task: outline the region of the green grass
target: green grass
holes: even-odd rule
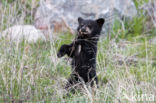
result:
[[[155,95],[155,101],[151,101],[156,103],[156,95],[153,93],[156,93],[156,46],[149,43],[149,40],[154,37],[155,37],[156,31],[154,27],[150,28],[150,30],[147,30],[146,26],[147,18],[141,15],[140,15],[128,22],[126,21],[123,26],[119,21],[115,21],[112,31],[111,36],[111,40],[106,37],[102,36],[98,44],[97,63],[97,72],[99,80],[99,87],[96,91],[96,94],[92,98],[92,92],[90,88],[86,88],[78,91],[74,94],[69,95],[71,96],[64,97],[67,91],[64,90],[64,86],[67,81],[67,79],[70,75],[71,71],[70,61],[67,56],[61,58],[57,58],[56,54],[58,49],[62,44],[66,44],[71,43],[74,38],[74,36],[68,33],[63,34],[65,35],[60,35],[52,41],[43,42],[39,41],[36,43],[28,43],[23,40],[21,43],[17,44],[6,39],[0,39],[0,103],[6,102],[4,103],[13,102],[17,103],[20,102],[29,102],[34,103],[38,102],[55,103],[88,103],[94,101],[94,103],[147,103],[146,98],[143,98],[141,101],[137,100],[141,96],[147,94],[148,96]],[[0,17],[0,31],[1,31],[10,26],[15,25],[14,22],[18,24],[24,23],[25,24],[31,24],[33,20],[32,14],[25,12],[27,11],[31,11],[31,4],[32,0],[28,0],[25,4],[22,4],[20,0],[15,2],[11,0],[8,1],[2,0],[3,5],[2,10],[2,14]],[[136,4],[137,8],[143,3],[141,0],[139,1],[134,0]],[[26,10],[25,11],[18,6],[24,6]],[[19,18],[24,14],[24,18]],[[18,1],[20,5],[16,5]],[[138,98],[134,97],[138,96]]]
[[[67,40],[64,36],[60,36],[60,38],[53,43],[51,42],[43,42],[39,41],[33,44],[29,44],[23,41],[19,44],[13,43],[8,41],[4,39],[0,41],[1,46],[0,47],[0,82],[1,80],[0,89],[0,101],[5,102],[9,102],[13,101],[16,102],[20,101],[27,102],[38,102],[40,101],[60,103],[60,102],[75,103],[79,102],[82,103],[87,103],[91,100],[86,90],[79,92],[69,97],[63,98],[63,95],[65,95],[65,90],[63,89],[66,81],[71,72],[70,63],[64,58],[58,59],[56,56],[57,48],[62,44],[71,42],[71,40]],[[100,86],[97,90],[95,97],[95,101],[98,103],[104,102],[107,103],[112,103],[116,101],[127,102],[131,103],[131,101],[122,97],[123,95],[127,95],[131,96],[131,93],[137,94],[140,90],[142,94],[148,94],[156,92],[155,88],[156,78],[156,71],[155,62],[151,59],[156,56],[156,47],[151,45],[147,43],[146,39],[142,41],[138,42],[127,42],[129,41],[115,43],[117,42],[111,40],[109,41],[105,38],[101,38],[99,42],[98,48],[97,63],[97,73],[99,78],[99,82]],[[68,37],[72,39],[71,35]],[[127,60],[131,58],[131,61]]]

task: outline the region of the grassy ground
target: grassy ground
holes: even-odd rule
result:
[[[96,93],[93,98],[91,89],[84,86],[84,90],[79,91],[75,94],[68,97],[64,97],[66,91],[62,88],[71,72],[70,62],[66,57],[59,59],[56,57],[57,50],[60,46],[62,44],[71,42],[73,38],[70,34],[66,34],[58,37],[53,41],[44,42],[38,41],[37,43],[29,44],[24,41],[19,44],[3,39],[0,40],[0,103],[3,102],[30,102],[37,103],[35,102],[68,103],[88,103],[94,101],[94,103],[132,103],[134,102],[139,103],[156,102],[156,46],[149,43],[149,39],[155,37],[154,35],[156,32],[153,28],[149,31],[150,35],[146,35],[143,31],[142,24],[138,25],[138,21],[133,20],[130,25],[125,25],[126,30],[123,30],[120,24],[116,23],[113,29],[114,33],[111,34],[111,39],[107,37],[101,37],[98,45],[97,66],[97,72],[99,80],[99,87],[96,91]],[[6,20],[7,16],[10,21],[11,17],[8,16],[9,15],[15,17],[8,12],[3,10],[8,9],[7,6],[1,11],[4,15],[1,18],[1,25],[0,30],[2,30],[11,24]],[[20,20],[27,23],[31,22],[30,15],[28,15],[28,18],[23,20],[21,18]],[[145,18],[141,21],[138,16],[139,21],[144,23]],[[126,29],[131,27],[130,32]],[[131,25],[136,25],[134,29]],[[155,100],[152,99],[154,95]],[[21,13],[25,13],[22,10]]]
[[[0,40],[0,66],[0,82],[1,80],[0,89],[0,102],[9,102],[13,101],[16,102],[20,101],[35,102],[44,102],[42,101],[51,102],[60,102],[77,103],[78,101],[81,103],[87,103],[93,99],[90,97],[91,93],[90,89],[85,89],[82,91],[75,94],[70,97],[63,98],[65,91],[63,88],[67,78],[70,74],[70,63],[65,58],[59,59],[56,56],[56,49],[63,43],[68,41],[65,37],[61,37],[63,42],[59,42],[60,38],[55,43],[49,42],[40,42],[33,44],[29,44],[23,41],[23,42],[17,45],[6,40]],[[98,74],[100,87],[97,90],[96,94],[94,98],[97,103],[107,103],[120,102],[124,103],[127,102],[131,103],[133,100],[133,96],[140,96],[144,94],[150,95],[156,93],[156,63],[153,58],[156,57],[156,47],[149,44],[145,36],[143,42],[127,41],[121,41],[117,43],[113,40],[109,41],[105,38],[101,38],[98,48],[97,65],[97,72]],[[145,97],[143,97],[143,101],[146,101]]]

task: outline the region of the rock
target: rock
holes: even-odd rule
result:
[[[123,16],[132,18],[133,17],[137,14],[137,11],[134,4],[132,0],[89,0],[65,0],[40,0],[40,5],[35,15],[35,26],[40,29],[45,29],[43,30],[51,29],[51,30],[56,32],[61,31],[68,31],[72,32],[76,30],[78,24],[77,22],[77,18],[79,17],[95,19],[102,17],[106,19],[106,22],[103,30],[105,31],[109,31],[110,27],[109,26],[114,22],[114,18],[120,18]]]
[[[132,17],[136,16],[137,12],[136,8],[132,0],[116,0],[114,1],[115,5],[115,8],[120,12],[122,16],[131,17]]]
[[[3,37],[16,42],[19,42],[24,39],[28,42],[30,43],[34,43],[38,41],[39,40],[45,41],[46,39],[43,33],[39,30],[34,27],[35,26],[29,25],[16,25],[14,26],[13,26],[9,28],[8,28],[4,31],[1,33],[0,37]]]

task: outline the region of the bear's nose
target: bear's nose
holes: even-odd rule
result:
[[[84,25],[81,29],[81,32],[86,32],[86,27]]]

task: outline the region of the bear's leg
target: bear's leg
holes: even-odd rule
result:
[[[61,46],[57,54],[58,57],[61,57],[67,54],[69,51],[70,46],[65,44]]]
[[[58,51],[57,56],[60,57],[61,57],[67,54],[68,56],[72,58],[74,54],[76,43],[74,42],[68,45],[66,44],[62,45]]]
[[[69,91],[72,91],[70,90],[74,89],[74,85],[78,83],[78,76],[75,74],[71,74],[70,78],[68,80],[67,84],[65,85],[65,89]]]
[[[92,86],[94,85],[94,81],[98,87],[98,78],[96,74],[96,70],[91,70],[89,73],[89,78],[91,82],[91,86]]]

